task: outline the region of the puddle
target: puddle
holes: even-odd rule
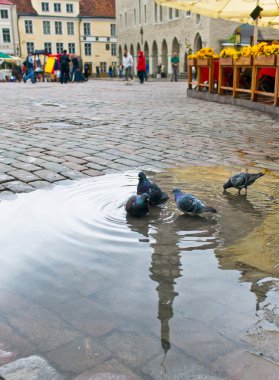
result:
[[[195,376],[212,373],[227,376],[228,368],[220,358],[242,349],[258,353],[259,348],[252,338],[259,328],[277,331],[279,325],[278,292],[279,257],[278,246],[278,185],[275,177],[266,175],[249,188],[247,196],[238,196],[235,189],[223,195],[222,185],[233,172],[223,168],[197,167],[184,170],[176,169],[150,175],[170,195],[171,201],[152,210],[147,217],[140,219],[127,217],[123,205],[137,187],[137,172],[108,175],[78,182],[70,186],[20,195],[14,202],[0,202],[1,245],[0,260],[0,310],[5,302],[5,294],[11,292],[21,300],[17,305],[10,305],[5,312],[6,322],[35,348],[34,353],[43,355],[57,368],[76,374],[90,368],[81,368],[76,350],[76,339],[95,338],[97,346],[109,351],[113,357],[143,376],[171,379],[183,372],[185,360],[196,364]],[[171,192],[174,187],[193,193],[209,205],[217,208],[218,214],[193,217],[181,215],[174,205]],[[60,344],[46,337],[45,330],[49,334],[56,333]],[[263,354],[272,359],[277,356],[268,347]],[[66,329],[74,334],[71,339],[64,333]],[[54,319],[60,319],[57,333]],[[67,365],[63,365],[62,355],[67,358]]]

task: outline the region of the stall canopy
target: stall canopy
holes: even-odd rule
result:
[[[259,21],[260,26],[265,27],[272,27],[279,28],[279,0],[156,0],[157,3],[164,6],[180,9],[186,11],[191,11],[194,13],[204,15],[213,18],[220,18],[245,23],[254,23],[255,21],[250,16],[254,9],[258,6],[262,8],[261,17]]]
[[[0,59],[3,60],[8,59],[12,59],[13,57],[7,54],[0,52]]]

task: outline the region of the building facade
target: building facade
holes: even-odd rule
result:
[[[231,36],[237,27],[238,23],[217,19],[213,19],[188,12],[161,6],[158,5],[155,0],[116,0],[116,12],[118,55],[119,62],[121,62],[124,48],[126,49],[135,57],[137,57],[139,50],[143,50],[148,61],[150,74],[156,74],[159,62],[164,65],[167,73],[171,73],[170,59],[174,51],[180,55],[180,72],[185,72],[187,68],[186,58],[188,53],[192,51],[196,51],[203,47],[212,47],[217,53],[220,51],[222,41]],[[279,35],[278,31],[265,29],[264,32],[264,38],[275,38]]]
[[[14,56],[19,56],[20,51],[18,33],[17,23],[16,6],[9,0],[0,0],[0,51],[7,54]]]
[[[103,72],[107,72],[109,66],[116,61],[115,2],[113,0],[13,0],[17,6],[18,24],[20,43],[21,55],[25,56],[28,51],[45,50],[49,53],[58,54],[65,50],[70,54],[74,54],[81,57],[83,63],[88,63],[90,67],[90,72],[96,71],[96,66],[99,66]]]

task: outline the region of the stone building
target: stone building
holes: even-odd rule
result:
[[[116,0],[116,12],[117,34],[118,51],[119,63],[122,59],[123,50],[127,48],[133,56],[137,56],[139,50],[143,50],[149,63],[149,69],[151,74],[156,74],[158,63],[163,63],[169,74],[171,72],[170,61],[170,57],[174,51],[178,52],[180,56],[180,72],[184,72],[187,70],[186,55],[189,50],[197,51],[202,47],[212,47],[217,53],[221,50],[221,42],[231,36],[237,27],[238,23],[217,19],[213,19],[188,12],[160,6],[153,0]],[[278,31],[266,29],[264,38],[275,38],[279,35]]]
[[[109,66],[116,62],[116,47],[115,4],[114,0],[17,0],[11,0],[17,5],[18,26],[20,41],[21,55],[25,57],[28,51],[41,50],[46,50],[48,53],[59,54],[65,49],[71,54],[79,55],[84,63],[88,63],[90,68],[90,72],[99,65],[102,72],[106,72]]]
[[[16,6],[9,0],[0,0],[0,51],[6,54],[14,56],[18,56],[20,52],[19,46],[19,42],[17,25]]]

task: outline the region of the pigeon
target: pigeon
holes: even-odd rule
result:
[[[171,192],[173,192],[175,200],[177,206],[182,212],[186,213],[199,214],[204,212],[208,212],[217,213],[216,209],[212,207],[208,207],[192,194],[187,194],[183,193],[180,189],[176,188]]]
[[[149,211],[149,195],[146,193],[144,193],[140,195],[132,195],[128,200],[125,207],[128,214],[132,216],[139,217],[145,216]]]
[[[238,173],[232,176],[223,186],[224,190],[233,187],[237,189],[238,189],[239,195],[243,188],[245,188],[247,194],[247,187],[253,184],[257,178],[258,179],[265,174],[261,172],[255,174],[251,174],[247,172],[242,172],[244,173]]]
[[[169,198],[167,194],[161,190],[159,186],[156,184],[150,181],[149,180],[146,176],[144,172],[140,172],[138,175],[139,179],[139,182],[137,188],[137,194],[139,195],[145,193],[149,194],[149,201],[150,205],[155,205],[166,202]]]

